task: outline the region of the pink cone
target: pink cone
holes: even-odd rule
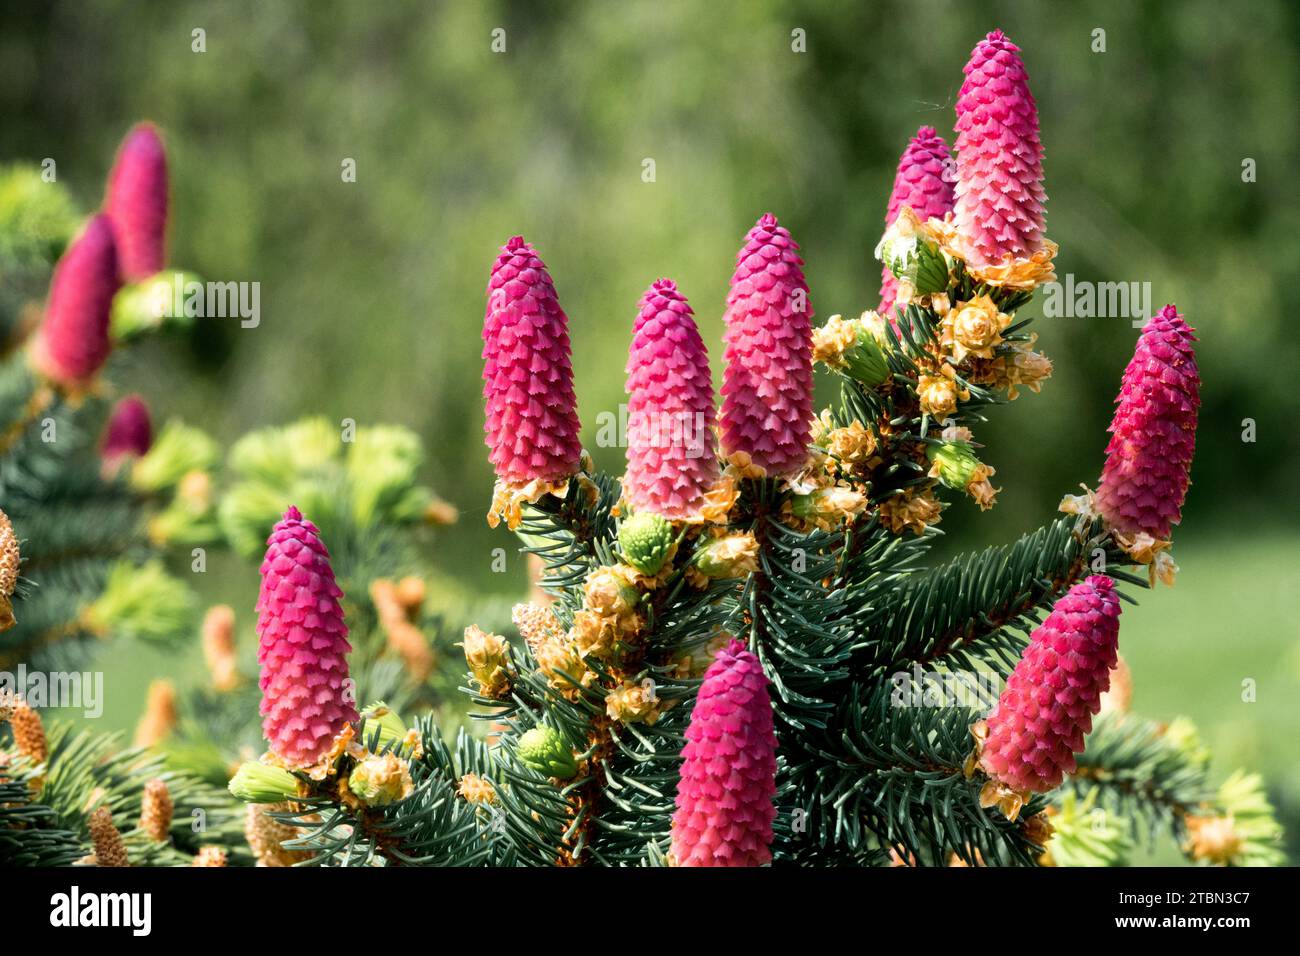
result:
[[[510,484],[522,485],[536,479],[558,482],[578,471],[581,456],[580,427],[576,409],[567,321],[544,263],[522,236],[514,236],[503,248],[491,271],[483,332],[483,349],[486,410],[485,439],[498,477]]]
[[[1200,381],[1194,349],[1195,334],[1171,303],[1145,325],[1123,377],[1106,453],[1107,457],[1096,498],[1097,507],[1111,527],[1128,534],[1144,532],[1159,540],[1169,540],[1173,525],[1179,524],[1195,447]]]
[[[168,177],[165,150],[156,127],[148,122],[137,124],[124,139],[109,178],[105,202],[105,211],[112,223],[119,251],[119,265],[124,282],[137,282],[159,272],[166,263],[166,236],[168,205]]]
[[[758,659],[737,640],[732,641],[708,668],[696,700],[686,734],[672,830],[672,852],[678,866],[760,866],[770,862],[773,831],[777,743],[766,679]]]
[[[1042,249],[1044,227],[1042,154],[1036,105],[1016,46],[999,31],[993,31],[975,47],[964,70],[966,77],[957,99],[956,182],[954,212],[957,231],[968,247],[975,264],[997,264],[1007,255],[1023,259]]]
[[[104,430],[101,452],[101,461],[107,469],[112,470],[125,458],[137,458],[147,453],[152,444],[152,428],[148,406],[139,395],[132,394],[123,398],[114,406]]]
[[[812,416],[811,307],[797,244],[769,212],[750,231],[738,255],[726,309],[724,396],[721,419],[722,444],[725,454],[746,453],[771,476],[786,476],[798,470],[807,460]]]
[[[980,764],[989,775],[1013,789],[1044,793],[1060,785],[1065,774],[1076,770],[1075,754],[1083,751],[1084,739],[1100,706],[1100,696],[1109,688],[1109,673],[1117,658],[1120,604],[1111,578],[1096,574],[1076,585],[1058,601],[1050,614],[1034,632],[989,719]]]
[[[931,126],[919,129],[904,151],[899,161],[885,220],[886,228],[893,223],[902,207],[910,207],[922,221],[932,218],[942,218],[953,209],[954,195],[952,182],[951,161],[947,145]],[[891,315],[897,292],[897,280],[887,266],[882,268],[881,300],[878,313],[887,316]]]
[[[117,258],[111,226],[106,216],[99,214],[90,220],[64,253],[54,270],[44,319],[32,346],[32,363],[46,377],[66,387],[86,385],[104,364],[111,350],[109,325],[113,298],[119,287]]]
[[[257,608],[258,619],[261,707],[264,733],[273,752],[295,768],[312,764],[331,746],[333,738],[358,717],[346,658],[351,648],[340,600],[342,593],[335,581],[327,551],[314,524],[304,519],[297,508],[291,506],[271,533],[261,570],[262,582]]]
[[[668,519],[687,518],[699,513],[705,495],[720,477],[714,436],[715,406],[707,352],[686,299],[670,279],[660,279],[642,296],[627,365],[628,417],[627,469],[623,488],[634,510],[654,512]]]

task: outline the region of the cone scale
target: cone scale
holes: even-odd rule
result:
[[[88,385],[106,361],[111,349],[109,326],[113,298],[119,288],[118,261],[111,224],[105,215],[96,215],[70,245],[54,270],[45,315],[32,346],[32,360],[36,369],[47,378],[63,387],[75,389]]]

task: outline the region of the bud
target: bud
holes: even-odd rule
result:
[[[418,616],[426,597],[427,587],[423,579],[413,575],[408,575],[397,581],[394,595],[399,604],[412,616]]]
[[[849,376],[870,387],[882,384],[891,377],[891,370],[886,360],[881,341],[865,322],[859,320],[855,323],[856,332],[853,344],[842,356],[845,370]]]
[[[585,688],[596,676],[588,669],[577,647],[565,637],[561,636],[542,640],[534,651],[538,667],[547,677],[549,685],[568,699],[575,700],[581,695],[580,686]]]
[[[175,486],[192,471],[209,471],[220,459],[220,449],[217,443],[203,431],[174,420],[168,423],[147,453],[136,462],[132,469],[131,482],[136,489],[147,492],[156,492]]]
[[[869,469],[882,462],[879,445],[871,430],[855,419],[844,427],[835,427],[830,415],[830,410],[826,409],[818,422],[816,444],[832,457],[838,470],[859,468]]]
[[[160,778],[153,778],[146,783],[143,794],[139,828],[155,843],[165,843],[169,841],[170,831],[174,810],[174,804],[165,781]]]
[[[472,773],[465,773],[458,782],[457,793],[468,803],[473,804],[490,805],[497,803],[497,797],[494,785],[489,780]]]
[[[278,804],[265,807],[251,804],[246,808],[245,827],[246,839],[260,866],[273,867],[289,867],[311,858],[311,852],[285,848],[283,843],[299,838],[297,827],[272,818],[268,813],[287,811],[287,804]]]
[[[616,648],[622,634],[631,635],[639,625],[639,619],[632,616],[611,616],[585,608],[574,613],[572,627],[568,633],[573,646],[583,659],[593,657],[606,660]]]
[[[943,219],[953,206],[953,189],[949,172],[952,161],[947,145],[932,127],[922,127],[907,145],[899,160],[885,218],[886,227],[894,223],[905,207],[915,214],[920,221],[927,221],[931,218]],[[887,266],[882,271],[881,303],[878,311],[891,316],[898,291],[896,278]]]
[[[168,736],[178,723],[175,688],[171,681],[164,679],[158,679],[151,682],[147,691],[145,711],[137,724],[133,741],[135,747],[154,747]]]
[[[628,615],[635,611],[640,599],[639,593],[631,583],[630,568],[615,566],[603,566],[595,569],[588,576],[584,585],[585,607],[603,616],[618,617]]]
[[[974,453],[969,443],[962,441],[946,441],[927,446],[926,455],[933,465],[931,475],[939,478],[941,483],[951,489],[964,490],[974,477],[981,462]]]
[[[79,623],[92,634],[130,637],[147,641],[163,641],[192,626],[194,613],[194,597],[183,581],[167,573],[160,560],[156,559],[137,567],[127,561],[120,561],[111,568],[102,595],[82,611]]]
[[[238,685],[240,676],[237,667],[235,636],[235,615],[233,609],[226,605],[215,605],[207,611],[201,629],[202,649],[214,688],[220,692],[228,692]]]
[[[214,845],[208,845],[200,848],[191,865],[193,867],[226,867],[228,862],[227,850]]]
[[[7,691],[0,691],[0,722],[9,722],[15,750],[34,764],[44,764],[48,757],[48,742],[41,718],[38,712],[23,699]]]
[[[948,284],[948,264],[938,243],[926,234],[920,221],[910,208],[904,207],[885,233],[875,251],[876,258],[882,262],[898,280],[908,283],[916,295],[927,295],[946,291]]]
[[[639,512],[621,521],[618,531],[619,544],[628,563],[644,574],[652,577],[658,574],[668,560],[675,545],[675,537],[672,526],[666,519],[652,512]]]
[[[148,406],[139,395],[132,394],[125,397],[115,404],[103,431],[101,447],[101,459],[102,471],[106,478],[114,475],[123,461],[137,459],[148,452],[152,439],[152,428]]]
[[[606,711],[608,716],[625,724],[638,723],[654,724],[659,716],[658,700],[655,695],[652,684],[640,684],[624,683],[606,696]]]
[[[945,315],[943,324],[942,343],[951,348],[953,361],[960,363],[969,355],[987,359],[994,359],[993,348],[1003,342],[1001,334],[1011,323],[1011,315],[1000,312],[990,296],[980,295],[967,302],[959,302]]]
[[[571,750],[558,733],[551,727],[539,725],[524,733],[519,739],[516,749],[519,759],[526,767],[546,776],[566,780],[575,776],[579,770]]]
[[[984,374],[978,381],[998,389],[1006,389],[1008,400],[1015,400],[1019,395],[1019,387],[1024,387],[1035,393],[1040,392],[1042,381],[1051,376],[1053,369],[1052,362],[1047,356],[1032,350],[1024,343],[1014,343],[1012,349],[996,355]]]
[[[414,582],[414,586],[407,586],[407,598],[415,586],[419,588],[419,596],[411,603],[399,592],[399,585],[387,579],[377,578],[370,583],[370,595],[389,648],[402,658],[408,674],[422,684],[436,664],[434,652],[423,632],[412,621],[410,616],[419,614],[419,606],[423,599],[423,583],[415,578],[405,579],[403,583]]]
[[[890,378],[891,371],[884,354],[884,323],[876,313],[868,311],[857,320],[845,320],[839,315],[832,316],[826,324],[813,332],[813,359],[840,371],[870,387],[881,384]]]
[[[558,637],[563,633],[557,618],[549,606],[529,602],[517,604],[512,608],[512,621],[530,649],[535,652],[544,641]]]
[[[392,425],[378,425],[357,429],[355,439],[347,448],[346,469],[352,491],[353,518],[359,528],[387,518],[402,510],[405,502],[421,496],[417,487],[417,473],[423,459],[423,450],[419,437],[409,429]],[[423,502],[419,510],[423,512]]]
[[[249,761],[242,764],[228,784],[228,791],[237,798],[247,803],[259,803],[266,804],[277,803],[299,796],[298,778],[285,769],[257,761]]]
[[[480,685],[480,694],[485,697],[498,698],[505,696],[509,689],[511,680],[509,669],[510,661],[509,643],[502,637],[482,630],[475,625],[465,628],[462,646],[471,672]]]
[[[930,495],[930,489],[909,488],[882,501],[879,506],[879,513],[882,524],[894,534],[901,534],[908,529],[918,536],[924,534],[927,527],[938,524],[944,506]]]
[[[757,571],[758,543],[751,532],[727,534],[713,539],[700,547],[696,552],[693,564],[695,569],[706,578],[715,579],[740,577]]]
[[[348,778],[348,786],[353,795],[368,805],[378,807],[386,806],[406,798],[413,792],[414,785],[405,761],[401,760],[391,751],[380,755],[371,755],[360,761],[352,770]]]
[[[95,864],[100,867],[126,867],[130,865],[126,849],[119,832],[114,824],[110,809],[101,806],[92,812],[89,818],[88,827],[94,847]]]
[[[1051,808],[1050,824],[1051,832],[1043,854],[1039,861],[1040,865],[1065,867],[1104,866],[1123,866],[1132,847],[1128,829],[1119,815],[1096,805],[1100,790],[1094,786],[1081,801],[1074,790],[1066,788],[1058,807]]]
[[[954,378],[946,374],[932,375],[921,374],[918,379],[917,394],[922,412],[936,419],[942,419],[956,413],[958,400],[969,400],[969,392],[960,388]],[[944,372],[951,372],[950,366],[944,366]]]
[[[382,701],[376,701],[365,708],[360,715],[365,721],[362,741],[367,744],[377,728],[379,735],[374,749],[382,749],[390,746],[394,749],[398,748],[407,736],[408,730],[402,718]]]
[[[192,325],[195,317],[185,309],[186,290],[203,287],[203,279],[195,273],[168,270],[121,288],[114,298],[110,315],[110,337],[118,343],[129,341],[141,335],[167,326],[186,327]]]
[[[867,508],[868,500],[864,494],[849,487],[834,485],[805,494],[793,495],[789,501],[790,512],[803,526],[814,526],[826,530],[832,530],[842,522],[858,516]]]
[[[1213,809],[1205,806],[1206,815],[1190,815],[1186,818],[1187,840],[1183,847],[1184,852],[1194,860],[1221,865],[1244,866],[1285,866],[1286,862],[1282,846],[1283,828],[1278,822],[1260,776],[1236,770],[1221,785],[1216,795]]]

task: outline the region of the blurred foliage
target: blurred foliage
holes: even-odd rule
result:
[[[1300,280],[1300,219],[1291,172],[1300,164],[1300,8],[1283,0],[1233,6],[1215,1],[1050,4],[937,0],[716,4],[638,0],[545,5],[517,2],[172,2],[8,2],[0,12],[0,160],[36,163],[49,156],[84,207],[94,206],[115,145],[132,121],[147,116],[164,127],[172,163],[172,258],[215,280],[261,282],[261,325],[214,319],[132,352],[122,372],[166,416],[179,415],[228,443],[251,429],[310,415],[409,425],[430,450],[421,476],[468,517],[438,536],[443,569],[478,588],[523,593],[523,561],[511,559],[509,579],[492,574],[493,544],[482,521],[492,481],[481,439],[479,335],[487,273],[497,247],[516,232],[533,240],[550,267],[571,322],[584,435],[594,445],[598,414],[617,411],[636,300],[653,279],[670,274],[692,301],[720,380],[722,303],[739,241],[761,212],[775,211],[802,245],[816,314],[853,313],[876,303],[880,267],[871,260],[899,150],[919,125],[934,125],[951,142],[954,103],[968,49],[988,30],[1000,26],[1021,46],[1042,115],[1050,236],[1062,244],[1057,271],[1083,281],[1151,281],[1154,308],[1173,300],[1200,332],[1204,407],[1186,521],[1204,555],[1178,554],[1211,588],[1194,595],[1186,588],[1133,618],[1133,632],[1208,648],[1225,639],[1201,615],[1223,565],[1255,555],[1247,540],[1297,518],[1287,502],[1300,461],[1300,435],[1289,422],[1300,365],[1282,296]],[[962,545],[1011,540],[1100,468],[1113,395],[1137,334],[1126,319],[1038,319],[1039,345],[1057,364],[1040,397],[1014,404],[978,434],[1004,490],[993,519],[957,505],[944,525]],[[1240,588],[1213,601],[1218,620],[1249,632],[1260,686],[1286,653],[1300,654],[1294,615],[1273,615],[1276,592],[1294,594],[1295,569],[1262,557],[1231,578]],[[1193,656],[1172,695],[1210,679]],[[618,471],[620,449],[591,448],[599,466]],[[1214,529],[1238,535],[1236,550],[1215,549]],[[1257,443],[1240,441],[1244,418],[1258,422]],[[793,29],[806,30],[807,53],[791,52]],[[1257,161],[1258,182],[1242,182],[1243,159]],[[506,29],[506,52],[492,53],[491,32]],[[192,52],[194,29],[205,30],[206,53]],[[1094,29],[1105,29],[1106,53],[1093,53]],[[655,159],[655,182],[642,182],[643,159]],[[355,184],[339,175],[347,158],[356,160]]]
[[[135,384],[169,409],[229,440],[253,427],[309,414],[408,424],[433,448],[430,481],[465,512],[484,509],[491,476],[480,440],[478,335],[487,273],[497,246],[518,231],[537,243],[572,321],[578,389],[590,444],[598,416],[621,402],[625,351],[638,296],[655,277],[671,274],[691,299],[720,374],[721,310],[736,248],[758,214],[773,209],[801,243],[819,316],[875,305],[879,268],[871,261],[898,152],[919,124],[933,124],[949,138],[966,53],[987,30],[999,25],[1022,47],[1043,118],[1051,235],[1063,244],[1058,269],[1081,280],[1151,281],[1155,306],[1175,300],[1201,332],[1206,403],[1188,523],[1269,517],[1300,459],[1300,440],[1284,419],[1300,357],[1288,344],[1282,292],[1300,272],[1300,225],[1288,170],[1296,167],[1300,13],[1284,1],[1253,3],[1245,17],[1216,2],[1042,5],[1001,3],[579,3],[549,11],[521,3],[141,3],[112,0],[95,3],[6,4],[0,16],[0,157],[57,160],[59,172],[92,205],[117,141],[133,119],[151,117],[165,128],[173,169],[172,258],[217,279],[261,282],[262,324],[243,330],[235,319],[197,322],[186,361],[140,356]],[[997,522],[978,522],[980,541],[1025,531],[1060,494],[1098,473],[1113,393],[1136,334],[1125,319],[1050,319],[1035,325],[1058,370],[1039,401],[1017,405],[981,434],[1005,490]],[[447,537],[459,553],[481,555],[460,569],[490,582],[487,529],[465,520]],[[1240,444],[1242,418],[1258,420],[1258,444]],[[1258,183],[1241,182],[1242,158],[1258,161]],[[618,449],[593,449],[599,466],[617,466]],[[968,507],[949,514],[949,530],[972,524]],[[791,52],[792,29],[806,30],[807,53]],[[191,52],[193,29],[206,30],[206,53]],[[342,182],[343,159],[356,159],[357,182]],[[495,27],[506,29],[506,52],[490,51]],[[1091,52],[1096,27],[1106,29],[1106,53]],[[644,158],[656,160],[656,182],[641,181]]]

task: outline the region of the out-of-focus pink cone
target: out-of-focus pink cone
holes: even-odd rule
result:
[[[111,350],[109,325],[113,298],[119,287],[118,265],[112,229],[107,216],[97,215],[90,220],[64,253],[54,270],[44,318],[31,347],[32,364],[43,376],[66,388],[75,389],[87,386],[104,364]]]
[[[152,444],[152,429],[149,408],[141,396],[134,394],[124,397],[116,403],[105,426],[101,451],[101,461],[105,472],[115,472],[124,461],[140,457],[147,453]]]
[[[146,122],[134,126],[122,143],[108,181],[104,210],[111,220],[119,252],[119,267],[125,283],[137,282],[159,272],[166,264],[166,238],[168,207],[168,176],[165,150],[157,128]]]

